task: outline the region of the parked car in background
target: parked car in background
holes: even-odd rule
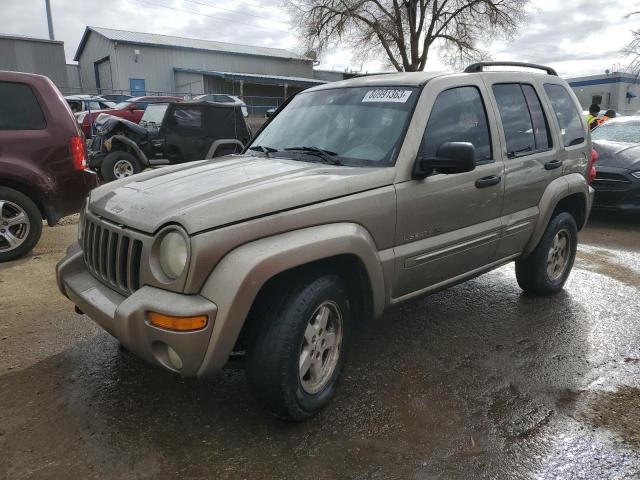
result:
[[[362,77],[317,86],[296,94],[268,121],[242,155],[160,169],[99,187],[91,193],[79,227],[79,238],[56,268],[60,291],[132,352],[179,375],[205,378],[218,372],[230,358],[244,358],[250,390],[278,417],[300,421],[317,413],[331,401],[352,340],[388,308],[474,277],[513,261],[519,287],[533,295],[552,295],[562,290],[574,264],[579,232],[590,214],[593,192],[589,185],[591,142],[573,90],[551,68],[525,64],[548,71],[545,75],[521,71],[483,72],[484,65],[505,65],[498,61],[469,66],[464,74],[409,72]],[[477,289],[491,311],[490,290]]]
[[[596,165],[596,177],[593,183],[595,191],[594,208],[609,209],[630,212],[640,212],[640,118],[632,116],[615,118],[600,125],[591,132],[594,148],[599,156]]]
[[[134,123],[138,123],[142,117],[146,108],[149,104],[158,103],[177,102],[182,101],[182,97],[170,96],[143,96],[141,97],[134,97],[117,104],[111,109],[105,110],[99,110],[88,112],[83,112],[76,115],[77,122],[80,124],[83,132],[87,138],[91,138],[93,134],[92,130],[92,126],[96,119],[101,113],[105,113],[122,118]]]
[[[16,259],[30,251],[40,239],[43,218],[52,227],[63,216],[78,212],[88,192],[96,186],[96,175],[86,170],[86,158],[85,141],[68,105],[56,87],[47,77],[23,73],[0,71],[0,262]]]
[[[226,94],[206,94],[194,97],[194,100],[199,101],[207,101],[219,103],[236,103],[240,105],[243,114],[246,118],[248,115],[248,111],[246,103],[239,98],[239,97]]]
[[[265,118],[269,118],[272,116],[273,116],[277,109],[277,107],[273,107],[268,109],[267,109],[265,113]]]
[[[134,97],[132,95],[124,94],[102,94],[101,96],[107,100],[117,103],[119,103],[130,99]]]
[[[93,111],[109,109],[115,107],[116,103],[99,96],[85,95],[70,95],[64,97],[71,110],[74,114],[90,110]]]
[[[89,166],[100,174],[101,178],[108,182],[135,174],[148,167],[153,166],[180,163],[211,158],[242,151],[251,137],[239,103],[219,103],[195,101],[166,104],[152,104],[148,106],[139,124],[117,117],[104,114],[96,120],[96,130],[89,154]]]

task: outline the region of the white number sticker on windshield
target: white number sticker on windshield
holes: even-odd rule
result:
[[[388,89],[378,89],[374,90],[371,90],[366,93],[362,101],[363,103],[368,102],[384,102],[405,103],[411,95],[412,91],[410,90]]]

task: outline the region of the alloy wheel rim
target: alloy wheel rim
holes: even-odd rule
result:
[[[117,178],[124,178],[133,175],[133,165],[127,160],[118,160],[114,165],[114,176]]]
[[[326,387],[335,372],[340,356],[341,344],[343,333],[343,319],[339,308],[335,302],[325,301],[318,306],[310,317],[306,327],[302,342],[299,359],[299,377],[302,388],[308,394],[316,394]]]
[[[0,199],[0,252],[7,252],[12,251],[21,246],[27,239],[30,229],[30,223],[29,218],[25,210],[18,204],[5,200]]]
[[[548,253],[547,260],[547,274],[552,281],[558,281],[564,274],[568,265],[571,249],[571,242],[569,232],[563,229],[557,232],[553,240],[552,245]]]

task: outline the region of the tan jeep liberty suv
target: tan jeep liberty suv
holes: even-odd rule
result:
[[[157,365],[185,376],[207,377],[220,370],[231,356],[244,356],[249,384],[257,396],[279,417],[303,420],[326,406],[332,396],[350,343],[361,325],[397,303],[461,282],[514,260],[519,285],[527,292],[546,296],[562,289],[574,262],[578,230],[584,226],[592,205],[590,138],[572,89],[550,68],[526,64],[483,63],[470,66],[462,74],[400,73],[361,77],[311,88],[291,98],[269,119],[243,154],[152,170],[92,190],[81,215],[78,240],[56,268],[60,291],[129,350]]]

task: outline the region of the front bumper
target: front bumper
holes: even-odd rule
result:
[[[631,171],[627,169],[603,166],[598,167],[596,163],[597,171],[597,176],[593,183],[595,191],[594,208],[599,209],[603,209],[635,212],[640,211],[640,179],[631,175]]]
[[[131,351],[153,364],[158,365],[185,376],[196,376],[202,365],[211,337],[218,309],[215,304],[199,295],[188,295],[175,293],[149,286],[144,286],[127,297],[113,290],[95,278],[85,267],[82,251],[77,243],[68,248],[66,257],[57,264],[56,277],[60,291],[93,320]],[[150,325],[146,319],[146,311],[152,311],[168,315],[181,316],[191,316],[206,314],[209,320],[205,329],[189,332],[179,332],[166,330]],[[179,357],[181,362],[176,365],[175,356],[170,356],[170,347]]]

